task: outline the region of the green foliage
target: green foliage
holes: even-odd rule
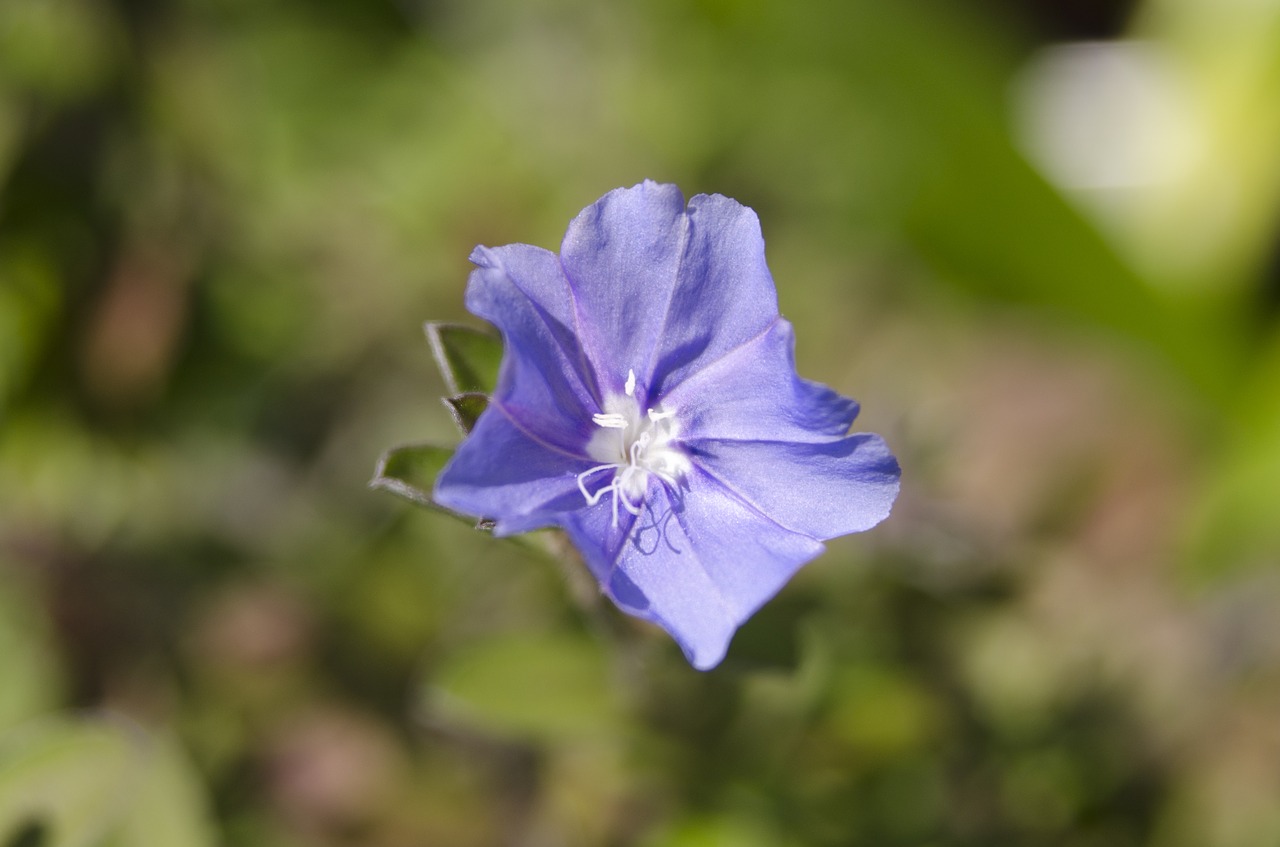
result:
[[[15,833],[35,823],[52,834],[51,842],[60,845],[90,845],[100,840],[115,821],[119,807],[133,786],[138,768],[139,751],[121,727],[107,724],[51,721],[42,725],[22,727],[6,734],[0,755],[0,832]]]
[[[507,739],[545,743],[567,743],[614,738],[625,726],[607,656],[600,645],[569,636],[520,633],[485,640],[449,657],[432,675],[422,703],[434,720]]]
[[[5,685],[0,688],[0,730],[15,725],[57,705],[60,684],[55,655],[47,636],[48,623],[34,606],[36,595],[19,584],[0,585],[0,666],[5,668]]]
[[[1232,436],[1206,486],[1188,535],[1188,553],[1184,560],[1187,574],[1202,585],[1240,573],[1272,568],[1276,551],[1280,549],[1280,522],[1276,518],[1275,504],[1280,501],[1280,348],[1280,334],[1275,335],[1259,360],[1253,373],[1243,385]]]
[[[14,251],[6,254],[0,250],[0,414],[3,414],[9,399],[25,386],[50,335],[61,297],[57,279],[49,261],[34,251],[24,255]]]
[[[118,34],[112,20],[97,4],[71,0],[13,0],[0,8],[0,79],[44,95],[60,98],[81,95],[101,86],[109,73],[113,51],[118,47]]]
[[[17,726],[0,737],[0,834],[7,844],[37,843],[46,847],[109,845],[136,847],[209,847],[217,842],[208,823],[201,787],[171,739],[147,739],[140,728],[113,721],[59,717]]]
[[[211,817],[202,782],[176,739],[165,736],[151,739],[134,792],[126,801],[126,812],[105,847],[212,847],[220,843]]]

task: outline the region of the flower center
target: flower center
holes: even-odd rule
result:
[[[619,504],[634,516],[642,512],[650,477],[654,476],[671,486],[676,487],[692,466],[687,455],[677,442],[678,428],[674,410],[650,408],[642,415],[634,397],[636,380],[633,369],[628,375],[625,396],[606,397],[604,412],[592,416],[598,428],[586,445],[587,455],[602,463],[578,475],[578,486],[589,505],[596,505],[605,494],[612,494],[613,522],[617,526]],[[609,483],[591,493],[586,486],[587,478],[607,471],[612,471]]]

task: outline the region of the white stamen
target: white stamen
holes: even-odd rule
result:
[[[585,486],[584,480],[591,475],[602,470],[615,470],[614,464],[602,464],[594,467],[577,475],[577,483],[580,490],[589,505],[594,505],[598,503],[604,493],[614,490],[614,485],[605,486],[593,494],[588,492]]]
[[[621,413],[610,413],[604,414],[598,413],[593,415],[593,422],[600,427],[616,429],[626,429],[629,425],[627,419]]]
[[[643,512],[651,475],[672,489],[677,488],[691,466],[688,456],[678,442],[678,426],[675,410],[647,409],[643,416],[634,400],[614,395],[606,399],[604,412],[593,414],[593,422],[602,429],[594,434],[586,445],[587,455],[602,462],[577,475],[577,484],[588,505],[593,507],[608,493],[612,498],[613,524],[617,526],[620,504],[628,513],[638,516]],[[614,472],[607,483],[593,492],[587,490],[586,480],[605,471]],[[636,385],[635,372],[630,370],[626,384],[627,396],[632,398]],[[617,430],[616,438],[603,430]]]

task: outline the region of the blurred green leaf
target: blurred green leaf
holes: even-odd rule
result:
[[[1155,45],[1177,74],[1185,119],[1194,128],[1164,135],[1163,144],[1172,149],[1191,141],[1198,154],[1169,179],[1138,195],[1132,239],[1140,254],[1166,284],[1238,299],[1235,306],[1247,311],[1255,307],[1251,295],[1273,259],[1280,216],[1280,156],[1280,112],[1274,108],[1280,80],[1280,8],[1273,3],[1206,4],[1191,0],[1151,0],[1135,20],[1132,35],[1138,44]]]
[[[1188,528],[1188,555],[1184,564],[1191,579],[1213,581],[1264,568],[1274,568],[1280,543],[1280,526],[1276,505],[1280,498],[1280,330],[1276,331],[1240,393],[1233,425],[1219,451],[1206,483],[1198,489],[1197,509]]]
[[[456,424],[465,436],[469,434],[479,417],[488,406],[488,395],[475,392],[468,392],[449,397],[443,398],[443,402],[450,411]]]
[[[890,761],[915,752],[937,734],[939,708],[926,689],[907,674],[890,665],[878,666],[847,667],[838,677],[834,686],[831,728],[834,735],[854,747],[863,759]]]
[[[0,667],[4,668],[4,683],[0,688],[0,732],[47,709],[54,705],[60,674],[47,636],[45,623],[31,595],[21,591],[22,585],[12,580],[0,584]]]
[[[771,847],[785,842],[769,830],[765,821],[749,816],[729,814],[719,816],[709,816],[701,815],[681,820],[668,828],[659,831],[643,842],[646,847]]]
[[[774,115],[769,126],[752,127],[751,138],[768,140],[771,149],[761,151],[782,167],[801,168],[792,178],[810,196],[830,196],[833,210],[844,208],[853,222],[892,227],[944,282],[981,301],[1031,306],[1045,315],[1117,333],[1159,353],[1208,399],[1223,401],[1248,338],[1225,326],[1225,305],[1212,296],[1183,303],[1150,285],[1089,220],[1029,165],[1009,135],[1008,86],[1024,58],[1000,27],[985,26],[957,4],[885,4],[856,0],[833,14],[816,6],[795,8],[782,4],[742,5],[737,11],[749,24],[741,50],[790,69],[816,63],[844,88],[827,92],[815,85],[786,86],[786,74],[773,74],[750,89],[760,112]],[[827,151],[821,146],[833,139],[844,146],[855,137],[862,152]],[[806,138],[810,156],[789,156],[796,132]],[[806,163],[821,168],[821,177],[805,172]]]
[[[441,721],[505,738],[543,742],[557,742],[604,737],[616,731],[622,723],[604,654],[594,642],[562,635],[515,633],[504,635],[449,656],[434,676],[425,696],[428,712]]]
[[[0,182],[7,177],[14,158],[18,155],[23,134],[25,130],[25,122],[18,102],[1,83],[0,85]]]
[[[38,820],[31,820],[19,826],[10,837],[5,847],[44,847],[48,840],[48,827],[45,822]]]
[[[936,176],[919,192],[906,225],[920,252],[951,281],[984,298],[1038,307],[1046,312],[1125,334],[1157,351],[1207,398],[1222,401],[1239,358],[1239,339],[1225,334],[1217,312],[1204,303],[1182,304],[1162,297],[1122,261],[1103,236],[1018,157],[1009,142],[993,133],[984,136],[968,128],[956,131],[943,150],[938,150]],[[982,197],[983,214],[973,214],[974,197]]]
[[[139,740],[123,727],[102,721],[55,719],[15,729],[0,739],[0,839],[10,839],[44,827],[47,847],[78,847],[96,844],[119,819],[125,805],[135,797],[140,763]]]
[[[10,78],[44,94],[60,97],[73,97],[102,86],[107,79],[118,41],[115,21],[110,16],[110,6],[81,0],[7,0],[0,4],[0,79]]]
[[[433,322],[427,322],[424,328],[438,367],[451,395],[467,393],[492,393],[497,383],[498,371],[502,356],[501,340],[489,332],[461,325]]]
[[[38,251],[28,247],[24,249],[9,249],[0,255],[0,413],[4,410],[8,400],[28,381],[56,320],[62,297],[56,272],[48,258]],[[0,113],[0,175],[3,171],[4,115]]]
[[[217,842],[201,782],[175,739],[163,736],[154,740],[148,753],[146,767],[123,822],[105,847],[213,847]]]

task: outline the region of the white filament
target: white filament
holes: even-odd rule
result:
[[[625,416],[616,413],[604,414],[598,413],[593,415],[593,422],[603,428],[622,429],[628,428],[629,424]]]
[[[633,515],[641,515],[651,475],[675,488],[691,467],[688,457],[677,442],[678,430],[675,411],[649,407],[643,416],[633,397],[636,385],[635,372],[630,370],[626,383],[626,397],[612,396],[606,399],[604,413],[593,414],[593,422],[600,428],[587,443],[585,452],[600,463],[577,475],[577,484],[588,505],[595,505],[607,494],[612,495],[613,526],[617,526],[620,506]],[[593,476],[608,471],[613,473],[609,483],[592,492],[588,491],[586,481]]]

